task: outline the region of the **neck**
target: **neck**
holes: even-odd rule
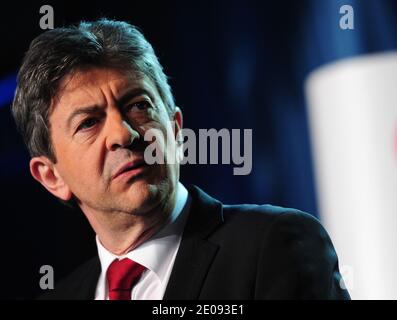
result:
[[[125,254],[134,249],[149,239],[163,227],[168,221],[176,202],[176,195],[174,192],[165,204],[160,204],[148,212],[142,215],[134,215],[122,212],[115,213],[111,214],[107,213],[91,212],[85,210],[85,214],[91,225],[98,236],[101,243],[107,250],[118,256]]]

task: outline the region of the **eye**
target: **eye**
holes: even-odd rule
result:
[[[142,111],[148,109],[150,107],[150,103],[147,101],[139,101],[141,102],[136,102],[131,104],[126,107],[127,110],[125,111],[130,111],[134,109],[135,107],[138,110]]]
[[[92,127],[96,124],[97,124],[99,120],[95,118],[89,118],[85,120],[78,126],[78,127],[76,131],[84,130],[88,129]]]

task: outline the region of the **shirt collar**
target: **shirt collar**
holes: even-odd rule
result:
[[[126,257],[144,266],[148,269],[152,271],[157,275],[161,282],[163,282],[168,267],[177,251],[185,223],[187,214],[185,213],[189,210],[188,199],[188,192],[182,183],[178,182],[176,196],[176,202],[168,223],[158,232],[151,238],[123,256],[119,256],[115,255],[106,249],[101,243],[97,235],[96,240],[99,258],[100,259],[102,272],[106,273],[109,266],[115,259],[121,259]]]

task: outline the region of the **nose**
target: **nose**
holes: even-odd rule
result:
[[[107,116],[107,131],[106,146],[108,150],[113,151],[117,150],[119,148],[124,148],[130,146],[136,138],[139,138],[139,133],[135,130],[132,127],[123,117],[120,112],[116,111],[110,112]]]

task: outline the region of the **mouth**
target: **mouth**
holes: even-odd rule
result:
[[[139,174],[140,173],[148,166],[143,159],[139,159],[139,160],[132,161],[125,164],[120,168],[118,169],[116,173],[113,177],[112,179],[120,178],[125,177],[131,178],[131,177]]]

